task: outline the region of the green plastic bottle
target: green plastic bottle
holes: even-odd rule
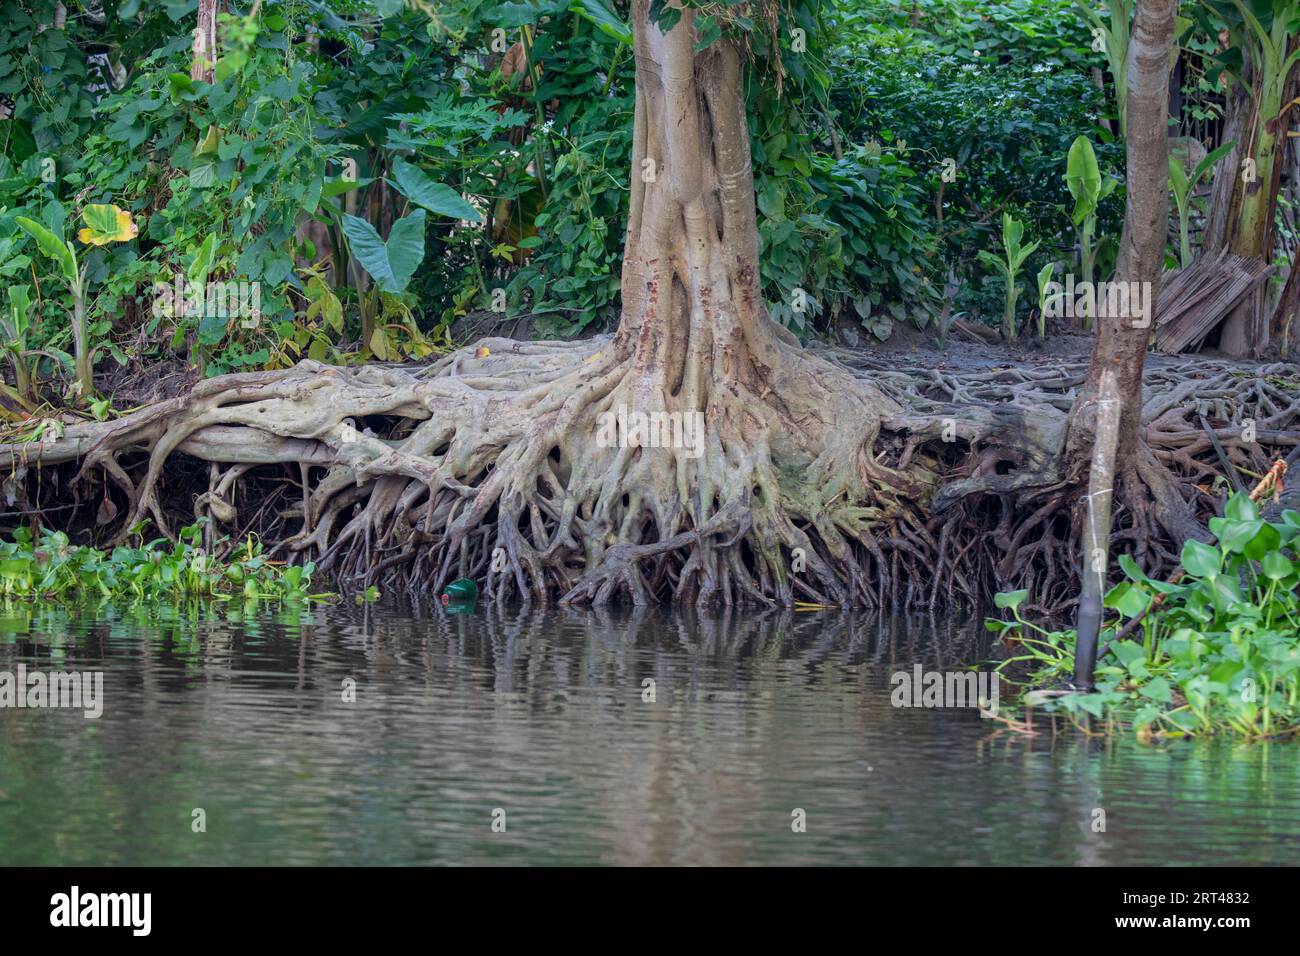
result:
[[[477,601],[478,591],[476,582],[472,579],[464,578],[451,582],[441,596],[441,602],[444,606],[452,604],[471,604]]]

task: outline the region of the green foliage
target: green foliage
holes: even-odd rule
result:
[[[0,30],[0,92],[14,99],[14,115],[0,124],[0,276],[33,284],[26,350],[50,373],[73,350],[67,316],[79,314],[87,346],[124,364],[182,359],[209,373],[283,365],[306,354],[327,362],[425,356],[448,345],[450,323],[472,310],[505,307],[506,317],[530,316],[536,335],[576,335],[616,319],[629,185],[634,85],[628,0],[464,1],[442,4],[330,0],[245,7],[221,17],[213,83],[190,79],[194,0],[106,4],[102,23],[70,15],[63,29],[34,29],[53,22],[54,0],[17,0]],[[763,8],[700,2],[699,42],[735,34],[752,55],[745,82],[759,214],[762,290],[772,316],[806,337],[850,316],[881,340],[902,320],[925,328],[939,310],[934,279],[953,271],[965,312],[992,312],[997,289],[980,281],[999,217],[1008,212],[1039,240],[1036,255],[1065,262],[1075,238],[1064,222],[1068,199],[1059,176],[1070,141],[1081,130],[1098,141],[1102,164],[1116,167],[1116,147],[1097,126],[1104,99],[1087,75],[1099,58],[1072,0],[927,0],[904,7],[878,0],[823,4],[808,1]],[[258,283],[259,307],[239,317],[158,306],[158,290],[181,277],[193,282]],[[77,265],[85,279],[79,304],[57,255],[37,256],[18,215],[62,237],[78,217],[92,236]],[[118,232],[105,211],[116,203],[140,227],[138,236]],[[1115,223],[1119,202],[1098,207],[1099,222]],[[954,161],[956,181],[943,183],[938,172],[947,157]]]
[[[29,413],[37,402],[33,387],[37,369],[28,342],[28,333],[31,327],[30,316],[31,311],[30,286],[25,284],[13,284],[7,288],[7,299],[0,312],[0,330],[3,334],[3,339],[0,343],[0,355],[9,363],[14,376],[15,387],[7,392]]]
[[[1236,144],[1233,140],[1208,153],[1196,166],[1189,175],[1178,157],[1171,155],[1169,161],[1169,174],[1170,186],[1179,220],[1179,235],[1180,265],[1185,268],[1191,264],[1192,258],[1189,230],[1192,197],[1200,181],[1221,159],[1229,154]]]
[[[1072,142],[1082,130],[1100,141],[1098,156],[1106,166],[1122,166],[1122,148],[1098,127],[1105,101],[1088,74],[1097,61],[1088,29],[1069,0],[1037,0],[992,4],[953,0],[933,0],[905,6],[872,0],[837,4],[831,20],[837,46],[829,52],[830,70],[839,80],[830,94],[836,123],[846,142],[877,142],[896,151],[919,175],[925,214],[935,238],[932,259],[957,276],[955,307],[976,315],[1006,314],[1003,290],[979,281],[984,268],[977,251],[997,244],[996,227],[1004,211],[1012,213],[1040,242],[1035,270],[1045,261],[1070,261],[1077,238],[1067,221],[1073,202],[1060,176]],[[1118,233],[1123,202],[1110,200],[1097,211],[1105,230]],[[944,181],[945,160],[952,160],[952,181]]]
[[[17,216],[14,220],[17,226],[33,238],[41,252],[56,264],[58,273],[70,296],[72,309],[70,325],[74,352],[75,387],[82,399],[90,399],[94,391],[92,350],[87,329],[86,310],[87,277],[85,268],[81,267],[73,244],[41,223],[24,216]]]
[[[1071,220],[1077,230],[1079,250],[1079,267],[1082,282],[1094,282],[1097,260],[1102,248],[1102,242],[1097,239],[1098,210],[1101,204],[1118,186],[1118,180],[1101,172],[1093,146],[1086,136],[1078,136],[1069,149],[1064,178],[1074,202]],[[1090,327],[1092,316],[1085,318],[1085,328]]]
[[[1076,0],[1080,13],[1093,31],[1094,45],[1100,45],[1113,80],[1117,106],[1117,126],[1120,131],[1126,130],[1126,112],[1129,42],[1136,0],[1104,0],[1105,16],[1096,9],[1093,0]]]
[[[1126,555],[1119,560],[1128,578],[1108,591],[1104,605],[1116,612],[1119,620],[1103,629],[1102,643],[1117,633],[1123,622],[1140,615],[1160,592],[1166,602],[1142,620],[1139,640],[1118,641],[1099,663],[1095,693],[1028,697],[1048,709],[1076,716],[1086,714],[1154,735],[1181,736],[1226,733],[1249,737],[1273,737],[1297,731],[1300,720],[1300,513],[1284,510],[1280,521],[1266,521],[1250,498],[1238,493],[1228,501],[1224,516],[1210,521],[1216,544],[1188,540],[1180,557],[1184,576],[1177,585],[1151,579]],[[1021,617],[1011,596],[999,596],[999,607],[1012,609],[1012,621],[988,621],[989,628],[1012,638],[1020,651],[1000,665],[1031,664],[1030,684],[1040,686],[1066,678],[1073,672],[1074,631],[1046,631]]]
[[[1002,232],[1003,258],[984,251],[979,252],[980,260],[999,273],[1003,279],[1005,290],[1005,301],[1002,325],[1003,337],[1009,342],[1016,339],[1017,327],[1015,315],[1019,292],[1017,276],[1025,261],[1039,247],[1039,241],[1023,245],[1024,225],[1005,212],[1002,218]]]
[[[235,544],[228,557],[216,561],[201,546],[203,528],[197,524],[183,529],[174,544],[161,539],[132,546],[119,546],[108,552],[87,546],[73,546],[64,532],[44,530],[37,535],[25,528],[17,528],[11,541],[0,542],[0,599],[115,599],[173,605],[190,598],[300,601],[309,597],[313,564],[286,566],[268,561],[259,542],[252,538]]]
[[[770,140],[761,146],[763,161],[774,166],[780,175],[760,177],[757,182],[761,271],[772,316],[804,336],[815,331],[808,319],[826,311],[833,315],[849,310],[877,339],[888,339],[895,322],[909,321],[922,329],[936,316],[938,298],[932,282],[934,240],[923,210],[924,195],[914,171],[894,153],[867,146],[851,148],[842,160],[795,152],[783,159],[775,158],[779,145]],[[801,313],[792,307],[801,288],[812,306]]]

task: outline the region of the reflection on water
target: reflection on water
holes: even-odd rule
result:
[[[656,612],[480,611],[460,616],[435,608],[339,606],[299,611],[189,615],[44,609],[0,616],[0,669],[104,670],[105,705],[99,721],[66,710],[0,710],[0,861],[7,864],[554,863],[1198,864],[1293,863],[1300,857],[1300,753],[1295,745],[1208,743],[1150,746],[1084,740],[1079,734],[1015,738],[968,710],[894,709],[889,677],[897,670],[957,668],[987,655],[979,626],[823,613],[713,616]],[[791,832],[794,809],[806,811],[806,833]],[[206,812],[206,833],[191,832],[195,808]],[[1106,832],[1092,832],[1097,808],[1105,811]],[[504,811],[505,833],[491,829],[497,808]],[[348,681],[355,681],[355,703],[343,700]]]

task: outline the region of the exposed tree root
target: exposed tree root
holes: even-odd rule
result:
[[[450,579],[475,576],[491,598],[602,604],[621,597],[636,603],[906,605],[941,609],[1009,587],[1029,587],[1042,608],[1061,611],[1076,593],[1078,536],[1083,514],[1079,476],[1059,472],[1064,415],[1084,370],[1070,366],[951,373],[853,358],[860,368],[781,342],[776,387],[761,396],[742,386],[709,392],[701,448],[601,445],[602,414],[644,406],[632,349],[613,338],[569,343],[487,342],[487,359],[465,348],[428,367],[337,368],[306,362],[289,371],[223,376],[119,421],[70,426],[58,440],[2,446],[6,458],[29,469],[79,460],[78,480],[102,474],[120,504],[120,535],[145,517],[169,530],[160,484],[167,462],[179,454],[211,462],[208,486],[193,506],[228,534],[255,525],[290,560],[314,560],[345,583],[437,593]],[[1126,472],[1117,496],[1116,550],[1130,552],[1156,574],[1175,563],[1181,534],[1198,532],[1220,498],[1212,444],[1197,420],[1204,411],[1234,467],[1259,474],[1274,454],[1300,442],[1300,397],[1288,383],[1291,369],[1167,362],[1148,373],[1142,455]],[[259,494],[260,515],[240,503],[239,486],[273,477],[280,488],[274,502]],[[1243,440],[1244,420],[1254,419],[1256,443]]]

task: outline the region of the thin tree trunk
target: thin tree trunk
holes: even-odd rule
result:
[[[1121,404],[1113,371],[1104,368],[1101,375],[1097,404],[1096,433],[1090,470],[1082,556],[1082,586],[1077,618],[1074,685],[1081,690],[1092,690],[1098,639],[1103,617],[1103,601],[1109,561],[1109,546],[1113,492],[1116,476],[1116,450],[1118,441]]]
[[[219,8],[219,0],[199,0],[196,28],[193,35],[192,58],[190,76],[193,81],[211,83],[214,79],[214,68],[218,50],[217,45],[217,16]]]
[[[1168,118],[1170,58],[1178,0],[1138,0],[1129,49],[1126,122],[1127,188],[1126,216],[1114,281],[1131,287],[1136,282],[1151,291],[1138,299],[1148,305],[1145,311],[1134,308],[1131,295],[1124,303],[1129,308],[1099,309],[1098,332],[1087,380],[1071,411],[1067,449],[1073,441],[1075,454],[1083,454],[1086,442],[1092,449],[1083,546],[1082,590],[1077,623],[1075,686],[1091,690],[1107,569],[1112,495],[1124,472],[1135,477],[1142,403],[1142,374],[1168,233]]]
[[[1098,331],[1087,379],[1071,413],[1070,435],[1075,461],[1081,465],[1092,442],[1091,405],[1097,395],[1102,371],[1112,369],[1123,406],[1118,439],[1118,454],[1121,461],[1133,461],[1141,415],[1142,373],[1161,274],[1168,229],[1168,76],[1176,0],[1139,0],[1129,50],[1127,122],[1127,206],[1114,282],[1133,288],[1142,283],[1151,295],[1139,297],[1150,309],[1138,309],[1130,295],[1124,308],[1099,310]]]

